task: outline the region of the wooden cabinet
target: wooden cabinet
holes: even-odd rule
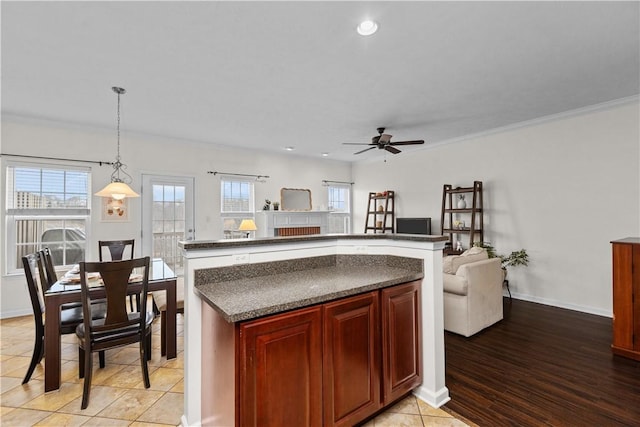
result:
[[[323,377],[324,426],[351,426],[373,414],[380,408],[381,402],[380,378],[381,374],[380,360],[379,291],[375,291],[326,304],[323,311],[324,335]]]
[[[322,426],[322,360],[321,307],[313,307],[240,324],[239,330],[239,402],[240,410],[236,411],[237,426]]]
[[[626,238],[620,240],[612,241],[613,301],[613,338],[611,347],[613,353],[640,361],[640,238]]]
[[[421,332],[421,313],[420,282],[417,281],[381,290],[382,321],[383,381],[384,404],[389,403],[397,399],[419,385],[422,381]]]
[[[237,387],[236,426],[354,426],[419,385],[422,379],[420,292],[421,280],[369,292],[307,308],[240,323],[237,329]]]

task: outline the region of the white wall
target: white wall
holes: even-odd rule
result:
[[[529,266],[510,269],[509,276],[512,293],[519,298],[610,316],[612,311],[611,282],[611,240],[629,236],[640,236],[640,148],[638,99],[632,102],[578,112],[574,115],[540,120],[522,127],[432,148],[387,157],[385,164],[382,155],[375,161],[355,164],[352,171],[355,184],[353,229],[360,233],[364,225],[368,191],[396,190],[397,216],[405,217],[426,216],[432,218],[432,233],[440,233],[442,185],[471,186],[474,180],[484,181],[485,240],[491,242],[501,254],[525,248],[532,259]]]
[[[255,183],[256,209],[261,209],[265,198],[279,200],[281,187],[311,188],[314,209],[327,204],[327,192],[321,180],[351,181],[351,164],[324,158],[312,160],[284,152],[280,155],[191,142],[130,135],[123,130],[121,138],[121,157],[133,179],[133,190],[140,191],[141,175],[145,173],[195,177],[196,239],[222,239],[220,217],[220,178],[206,171],[270,175],[265,183]],[[101,131],[83,128],[62,127],[57,124],[31,121],[3,116],[1,153],[89,160],[114,161],[116,153],[116,131]],[[99,197],[93,196],[92,222],[87,238],[92,241],[133,237],[140,240],[141,216],[141,198],[130,199],[130,223],[101,222],[99,209],[101,201]],[[29,300],[23,275],[6,276],[6,267],[2,261],[0,318],[30,313]],[[92,194],[110,182],[111,166],[87,165],[92,168]],[[8,162],[22,159],[2,156],[2,186],[4,190],[6,176],[5,167]],[[97,259],[97,249],[89,245],[87,252],[87,259]],[[1,223],[4,224],[4,193],[3,189]],[[0,260],[7,246],[3,237]],[[46,164],[65,163],[40,160]],[[141,244],[136,246],[136,252],[140,256]],[[4,237],[4,225],[0,232]]]
[[[256,208],[260,209],[264,199],[278,200],[280,187],[311,188],[314,208],[326,199],[326,188],[321,186],[321,180],[354,181],[353,232],[363,232],[368,191],[396,190],[397,216],[428,216],[432,218],[432,231],[439,234],[442,184],[469,186],[476,179],[484,182],[486,238],[503,254],[525,247],[531,256],[530,267],[512,269],[509,274],[512,291],[515,297],[611,316],[611,269],[610,240],[629,236],[640,236],[640,157],[639,110],[637,100],[630,103],[543,121],[489,135],[404,154],[382,156],[352,165],[327,159],[311,160],[285,154],[277,155],[157,138],[134,137],[123,132],[121,154],[134,178],[134,188],[139,190],[141,173],[195,176],[196,230],[198,239],[216,239],[221,237],[219,222],[219,179],[207,174],[208,170],[271,175],[265,184],[256,183]],[[102,132],[9,120],[3,116],[1,151],[7,153],[113,161],[115,155],[115,136],[113,131]],[[6,277],[2,265],[0,317],[30,313],[23,277]],[[124,224],[100,222],[98,210],[94,209],[90,241],[140,234],[140,200],[132,199],[132,222]],[[93,192],[109,181],[110,167],[93,165]],[[4,203],[3,199],[1,218],[4,225]],[[2,189],[6,173],[2,168]],[[0,254],[2,260],[5,248],[3,243]],[[10,159],[2,157],[3,166]],[[94,196],[94,206],[101,200]]]

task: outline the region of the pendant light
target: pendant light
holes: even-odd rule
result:
[[[111,182],[101,190],[94,195],[104,197],[110,197],[116,200],[121,200],[127,197],[139,197],[139,195],[129,187],[128,183],[132,182],[132,177],[125,171],[126,167],[121,161],[120,154],[120,96],[126,93],[125,89],[118,87],[112,87],[112,90],[116,93],[118,98],[117,109],[117,153],[116,160],[113,164],[114,170],[111,175]],[[124,179],[120,177],[124,174]]]

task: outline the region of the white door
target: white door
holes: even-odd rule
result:
[[[194,204],[193,195],[194,179],[190,177],[179,177],[143,174],[142,179],[143,190],[142,211],[142,247],[144,256],[148,254],[154,258],[162,258],[166,263],[180,277],[183,273],[183,260],[178,245],[179,241],[195,239],[194,218]]]

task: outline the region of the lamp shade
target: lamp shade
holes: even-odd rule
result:
[[[240,231],[256,231],[257,229],[256,225],[253,219],[243,219],[238,229]]]
[[[139,197],[139,194],[132,190],[126,183],[122,182],[115,181],[110,183],[101,190],[94,195],[104,197],[110,197],[116,200],[121,200],[127,197]]]

